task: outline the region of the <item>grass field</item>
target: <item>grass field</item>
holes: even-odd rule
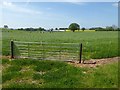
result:
[[[37,32],[21,31],[8,30],[4,30],[2,31],[3,39],[3,48],[2,46],[3,51],[3,55],[10,55],[10,40],[21,41],[39,42],[43,41],[44,42],[48,42],[69,43],[83,43],[83,57],[84,59],[99,58],[105,58],[118,56],[118,32],[116,31],[106,31],[86,32],[88,31],[84,32],[55,32],[51,33],[47,32],[43,33]]]
[[[118,86],[118,64],[117,62],[100,66],[95,68],[78,68],[68,64],[64,62],[56,61],[44,61],[25,59],[18,59],[11,61],[10,61],[7,59],[3,59],[2,63],[3,67],[2,76],[2,84],[3,88],[117,88]]]
[[[44,61],[28,59],[17,59],[10,61],[8,60],[10,59],[2,59],[2,87],[5,88],[117,88],[118,86],[118,63],[116,62],[99,66],[95,68],[85,68],[75,67],[66,63],[67,62],[53,61]],[[111,31],[107,32],[103,31],[101,32],[97,31],[93,32],[72,32],[55,32],[51,33],[47,32],[43,33],[37,32],[19,31],[3,30],[2,33],[2,53],[5,57],[10,55],[10,40],[18,41],[33,42],[38,42],[45,41],[43,42],[66,43],[83,43],[83,55],[84,59],[98,58],[102,58],[113,57],[118,56],[118,32],[116,31]]]

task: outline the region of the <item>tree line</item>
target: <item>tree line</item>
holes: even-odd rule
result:
[[[77,30],[84,30],[82,31],[86,30],[90,30],[101,31],[120,31],[120,28],[116,27],[115,25],[111,26],[108,26],[104,28],[102,27],[98,27],[86,28],[84,27],[80,28],[80,25],[76,23],[71,23],[68,28],[54,28],[56,29],[50,28],[52,29],[47,30],[41,27],[37,28],[25,28],[11,29],[12,30],[17,30],[30,31],[47,31],[60,30],[67,30],[68,29],[74,32]],[[8,25],[4,25],[4,29],[8,29]]]
[[[84,30],[82,31],[86,30],[90,30],[101,31],[120,31],[120,27],[119,29],[118,27],[114,25],[105,27],[106,28],[98,27],[94,27],[87,29],[84,27],[80,29],[80,25],[76,23],[72,23],[69,25],[69,29],[73,31],[74,33],[76,29],[77,30]]]

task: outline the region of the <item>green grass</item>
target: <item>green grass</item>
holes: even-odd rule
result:
[[[16,59],[11,61],[7,59],[3,59],[2,62],[3,67],[2,76],[2,82],[3,88],[117,88],[118,84],[118,63],[113,63],[105,65],[95,68],[79,68],[66,64],[68,63],[57,61],[47,61],[41,60],[43,61],[28,59]],[[5,55],[10,55],[10,40],[18,41],[33,42],[38,42],[45,41],[43,42],[63,43],[83,43],[83,59],[99,58],[103,58],[112,57],[118,56],[118,32],[111,31],[105,32],[107,31],[87,32],[55,32],[51,33],[47,32],[43,33],[37,32],[17,31],[3,30],[2,33],[2,54]]]
[[[63,43],[83,43],[83,59],[99,58],[103,58],[112,57],[118,56],[118,32],[116,31],[104,31],[88,32],[58,32],[48,33],[50,32],[41,33],[37,31],[36,32],[22,31],[7,30],[3,30],[2,33],[2,42],[3,40],[2,47],[3,51],[2,54],[5,55],[10,55],[10,40],[21,41],[39,42],[44,41],[42,42]]]
[[[3,70],[2,77],[3,83],[2,81],[3,88],[117,88],[118,84],[118,63],[113,63],[97,67],[98,68],[78,68],[70,65],[64,62],[56,61],[43,61],[27,59],[17,59],[10,61],[6,59],[3,59]],[[85,72],[87,73],[84,73]]]
[[[118,87],[118,63],[111,63],[113,64],[104,65],[95,69],[91,70],[88,70],[89,74],[87,76],[86,74],[83,80],[88,82],[84,83],[88,86],[86,87],[92,87],[90,86],[98,88],[102,87],[105,88],[111,88],[109,87],[113,88]]]

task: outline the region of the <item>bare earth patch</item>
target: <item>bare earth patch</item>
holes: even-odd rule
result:
[[[107,58],[99,59],[95,59],[85,60],[84,62],[80,63],[79,62],[79,61],[74,60],[76,61],[71,61],[72,60],[68,61],[70,60],[67,60],[67,63],[76,67],[85,67],[92,68],[106,64],[113,63],[114,62],[118,62],[118,61],[120,58],[120,57],[115,57],[111,58]],[[4,58],[5,60],[5,58],[10,59],[10,56],[0,56],[0,58]]]
[[[71,65],[72,65],[76,67],[83,67],[94,68],[98,66],[100,66],[106,64],[113,63],[114,62],[118,62],[118,61],[120,58],[120,57],[116,57],[112,58],[108,58],[100,59],[95,59],[87,60],[81,63],[78,62],[80,61],[71,61],[67,63]]]
[[[0,59],[10,59],[12,57],[10,56],[1,56],[0,54]]]

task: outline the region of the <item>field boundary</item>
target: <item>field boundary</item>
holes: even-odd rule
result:
[[[15,41],[11,40],[11,48],[10,46],[11,50],[11,56],[12,60],[14,58],[29,58],[33,59],[46,60],[54,60],[69,61],[75,60],[80,62],[81,64],[82,56],[82,43],[59,43],[43,42],[44,41],[38,42],[31,42],[19,41]]]

